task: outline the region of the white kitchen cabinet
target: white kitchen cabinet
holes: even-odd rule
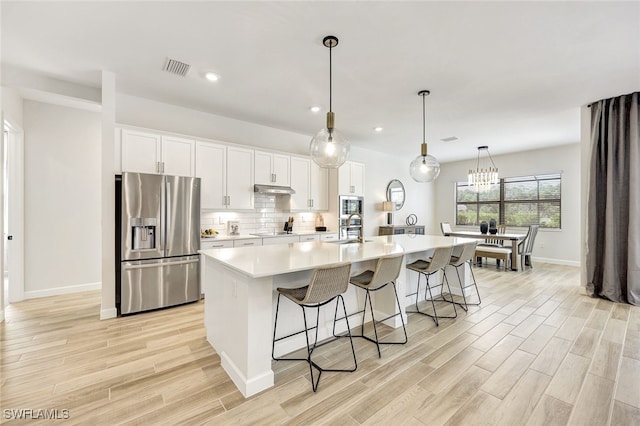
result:
[[[124,172],[159,173],[159,164],[161,160],[161,136],[159,135],[146,133],[124,129],[121,130],[121,148],[122,170]]]
[[[319,211],[328,209],[328,170],[320,167],[313,162],[308,158],[291,156],[291,185],[296,193],[291,195],[291,210],[300,211]]]
[[[232,248],[233,246],[233,240],[216,240],[212,241],[201,241],[200,245],[200,249],[205,250],[205,249],[224,248]]]
[[[326,234],[320,234],[320,241],[335,241],[339,239],[339,237],[338,233],[328,233]]]
[[[181,138],[170,136],[162,136],[161,141],[161,150],[162,154],[161,159],[163,174],[180,176],[195,176],[195,140]]]
[[[226,198],[227,192],[226,188],[227,174],[226,164],[227,146],[212,143],[202,142],[196,142],[196,177],[201,178],[201,209],[226,209]]]
[[[326,211],[329,207],[329,186],[328,169],[320,167],[315,162],[310,161],[311,168],[310,171],[310,183],[309,188],[311,203],[311,210],[316,211]]]
[[[355,162],[347,161],[338,170],[338,185],[339,195],[349,195],[364,196],[364,181],[365,168],[364,164]]]
[[[311,208],[309,187],[310,181],[310,159],[299,157],[291,157],[291,187],[295,190],[295,194],[292,194],[290,198],[290,206],[292,211],[307,211]]]
[[[299,242],[300,240],[298,235],[283,235],[285,236],[267,237],[263,238],[262,241],[263,241],[262,245],[269,245],[282,244]]]
[[[254,171],[253,167],[254,159],[254,154],[253,150],[237,147],[228,146],[227,151],[227,209],[254,209]]]
[[[282,186],[291,186],[290,171],[290,163],[291,157],[286,155],[274,153],[259,151],[256,150],[254,154],[255,156],[255,166],[254,170],[255,176],[255,183],[258,184]]]
[[[263,245],[263,240],[260,238],[251,238],[247,239],[237,239],[233,240],[233,247],[235,248],[240,247],[259,246]]]
[[[187,139],[171,136],[163,136],[156,134],[126,129],[121,130],[121,149],[122,171],[185,176],[195,176],[195,140]]]
[[[240,210],[253,209],[253,151],[248,149],[206,142],[196,142],[196,176],[201,178],[201,209],[221,210],[228,209]]]
[[[320,236],[317,234],[309,234],[307,235],[300,235],[299,237],[299,241],[302,242],[318,241],[320,240]]]

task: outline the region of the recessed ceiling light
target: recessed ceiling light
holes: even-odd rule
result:
[[[216,74],[212,72],[208,72],[205,74],[205,78],[210,81],[213,82],[218,81],[220,77]]]
[[[376,132],[382,132],[383,128],[381,127],[375,127],[373,130]]]
[[[446,142],[450,142],[458,140],[460,138],[453,136],[449,137],[447,137],[440,139],[441,141]]]
[[[317,106],[313,106],[308,109],[313,113],[316,113],[320,111],[321,109],[321,107]]]

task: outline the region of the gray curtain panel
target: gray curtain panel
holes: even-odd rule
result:
[[[591,105],[591,133],[592,151],[588,203],[587,290],[593,297],[603,297],[613,301],[640,306],[640,93],[635,93],[599,101]]]

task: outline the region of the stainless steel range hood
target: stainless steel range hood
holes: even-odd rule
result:
[[[277,194],[275,195],[282,194],[295,194],[295,190],[290,187],[269,185],[255,184],[254,187],[254,192],[258,193],[269,194]]]

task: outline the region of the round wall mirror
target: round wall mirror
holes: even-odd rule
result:
[[[401,181],[395,179],[390,181],[387,187],[387,201],[393,202],[395,205],[395,210],[399,210],[403,207],[405,200],[405,189]]]

